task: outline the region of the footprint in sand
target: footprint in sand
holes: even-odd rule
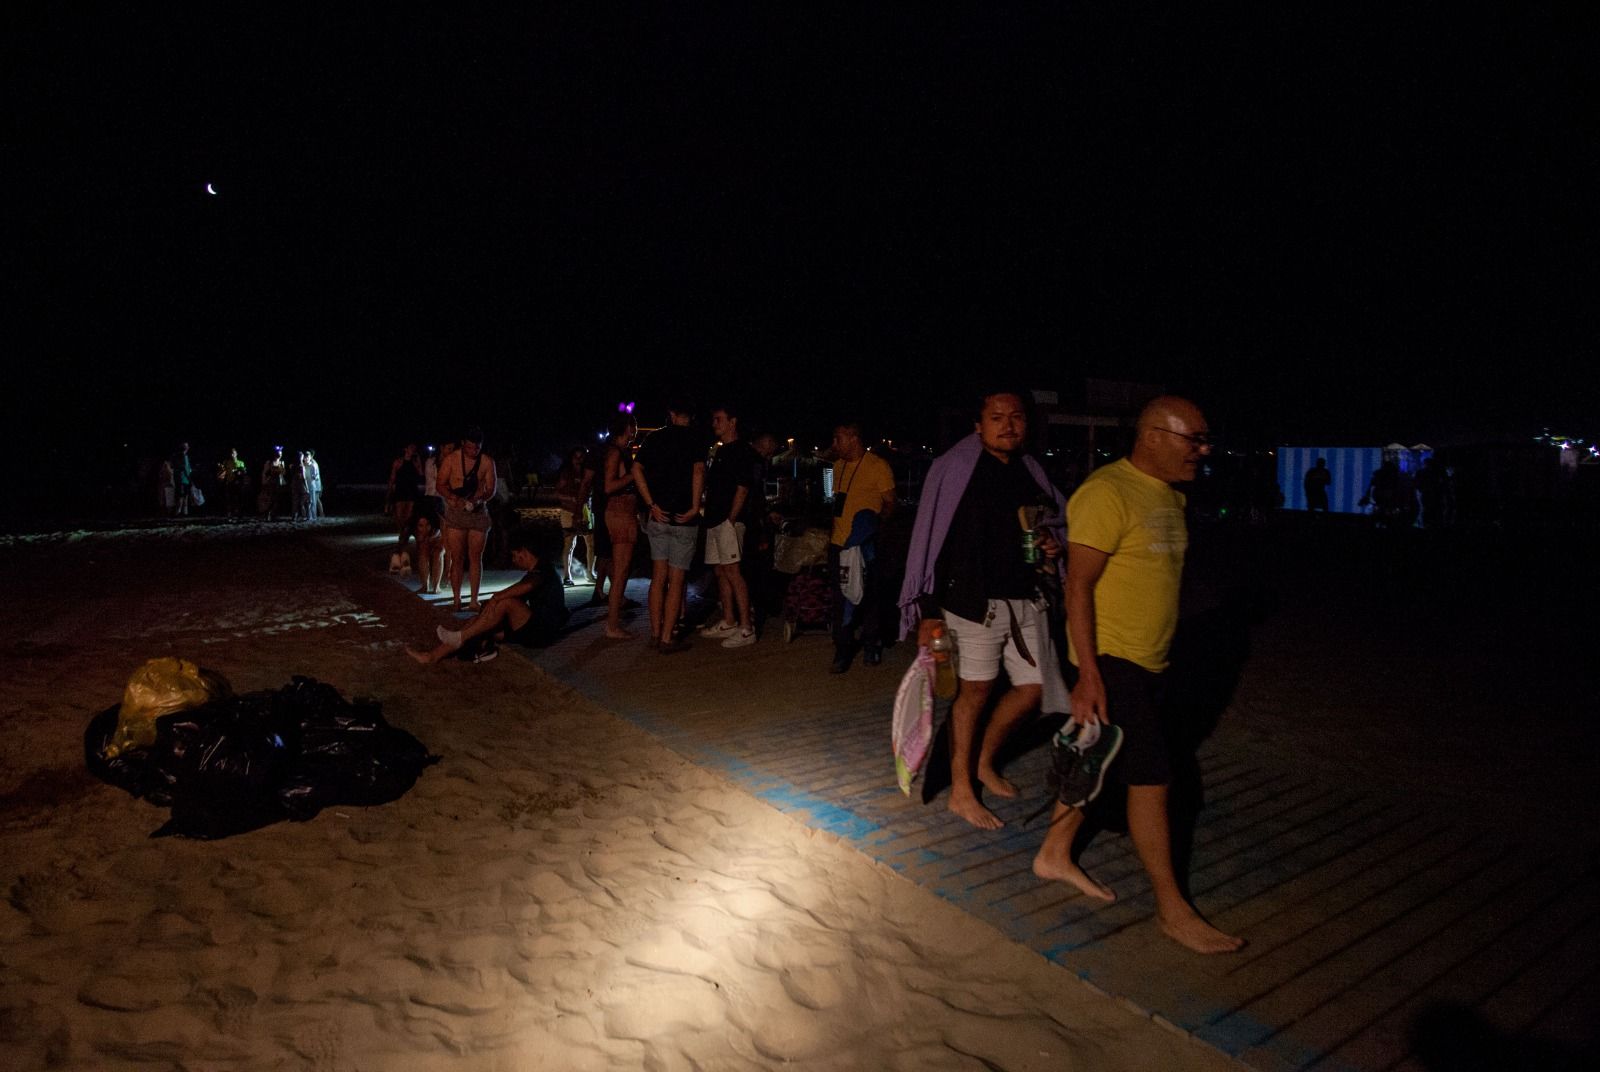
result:
[[[259,998],[254,990],[229,984],[208,993],[217,1008],[214,1019],[218,1030],[226,1034],[239,1034],[253,1023]]]
[[[649,1040],[677,1035],[683,1032],[706,1032],[719,1027],[726,1018],[726,996],[717,985],[701,981],[648,975],[634,981],[623,978],[613,983],[599,999],[606,1035],[614,1039]]]
[[[832,1008],[844,1001],[847,991],[839,978],[836,969],[803,968],[782,972],[780,978],[785,992],[796,1004],[814,1011],[820,1011]],[[852,971],[850,982],[854,982]]]
[[[755,920],[790,911],[786,904],[766,889],[748,888],[726,894],[720,898],[721,907],[732,915],[742,919]]]
[[[307,1062],[311,1072],[333,1072],[340,1065],[342,1030],[337,1021],[319,1020],[299,1025],[285,1041],[286,1045]]]
[[[623,949],[624,957],[627,963],[647,970],[670,974],[693,976],[715,984],[719,960],[699,947],[689,943],[680,931],[656,929]]]
[[[550,871],[542,871],[533,877],[528,886],[528,892],[536,902],[546,906],[556,905],[578,896],[578,891],[560,876]]]

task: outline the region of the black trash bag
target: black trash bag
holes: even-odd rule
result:
[[[424,768],[437,761],[415,737],[388,724],[375,700],[346,701],[334,688],[309,678],[297,677],[277,697],[291,708],[297,724],[299,747],[297,763],[279,788],[279,802],[292,819],[304,821],[322,809],[335,804],[367,806],[391,802],[408,792]]]
[[[284,816],[276,791],[293,764],[293,756],[270,706],[259,702],[260,693],[227,699],[157,719],[157,745],[151,750],[153,774],[145,798],[159,804],[156,794],[169,798],[173,817],[152,836],[176,835],[212,839],[252,830],[281,820]]]
[[[149,748],[129,750],[114,758],[104,756],[118,723],[116,706],[94,717],[85,731],[85,762],[93,774],[135,796],[172,809],[171,819],[151,836],[177,835],[213,840],[287,819],[305,821],[328,805],[371,805],[395,800],[413,785],[423,768],[437,761],[414,736],[388,725],[375,701],[350,702],[329,685],[298,676],[288,686],[219,700],[157,719],[157,739]]]

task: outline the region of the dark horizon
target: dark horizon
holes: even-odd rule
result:
[[[650,408],[683,388],[707,403],[732,395],[772,426],[817,430],[844,413],[874,416],[888,435],[929,437],[940,407],[961,405],[970,381],[988,377],[1074,394],[1085,377],[1158,384],[1200,400],[1218,429],[1243,443],[1516,439],[1544,429],[1594,436],[1596,157],[1591,26],[1548,11],[1479,16],[1443,8],[1317,13],[1269,9],[1229,16],[1149,5],[1134,10],[668,11],[564,21],[555,16],[396,16],[209,11],[90,17],[44,12],[24,81],[23,233],[14,425],[80,441],[397,442],[474,423],[572,440],[626,398]]]

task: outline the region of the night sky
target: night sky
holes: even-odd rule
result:
[[[68,443],[201,441],[379,443],[443,436],[470,420],[524,439],[577,437],[622,398],[653,407],[677,387],[710,401],[730,392],[780,430],[816,431],[839,413],[875,416],[888,434],[926,435],[939,404],[957,401],[976,373],[1072,391],[1088,376],[1165,384],[1201,399],[1219,430],[1245,441],[1378,442],[1596,432],[1597,103],[1595,19],[1528,5],[1485,16],[1448,5],[1229,8],[1133,4],[1018,7],[747,5],[559,16],[221,6],[83,14],[51,9],[17,37],[28,59],[14,80],[11,221],[21,289],[7,348],[23,370],[12,417]]]

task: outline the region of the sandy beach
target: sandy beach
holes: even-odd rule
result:
[[[9,541],[15,580],[2,634],[5,731],[0,737],[0,822],[6,848],[0,965],[0,1021],[11,1067],[109,1069],[953,1069],[1171,1069],[1234,1067],[1226,1058],[1147,1019],[827,834],[809,829],[677,755],[517,656],[482,666],[417,667],[401,653],[443,618],[378,572],[383,550],[337,551],[311,533],[197,526]],[[180,655],[224,674],[237,691],[279,687],[299,673],[381,701],[385,715],[442,757],[404,798],[385,807],[329,809],[307,824],[284,823],[217,842],[149,838],[167,814],[91,778],[82,765],[82,732],[90,716],[117,701],[132,669],[155,655]]]

